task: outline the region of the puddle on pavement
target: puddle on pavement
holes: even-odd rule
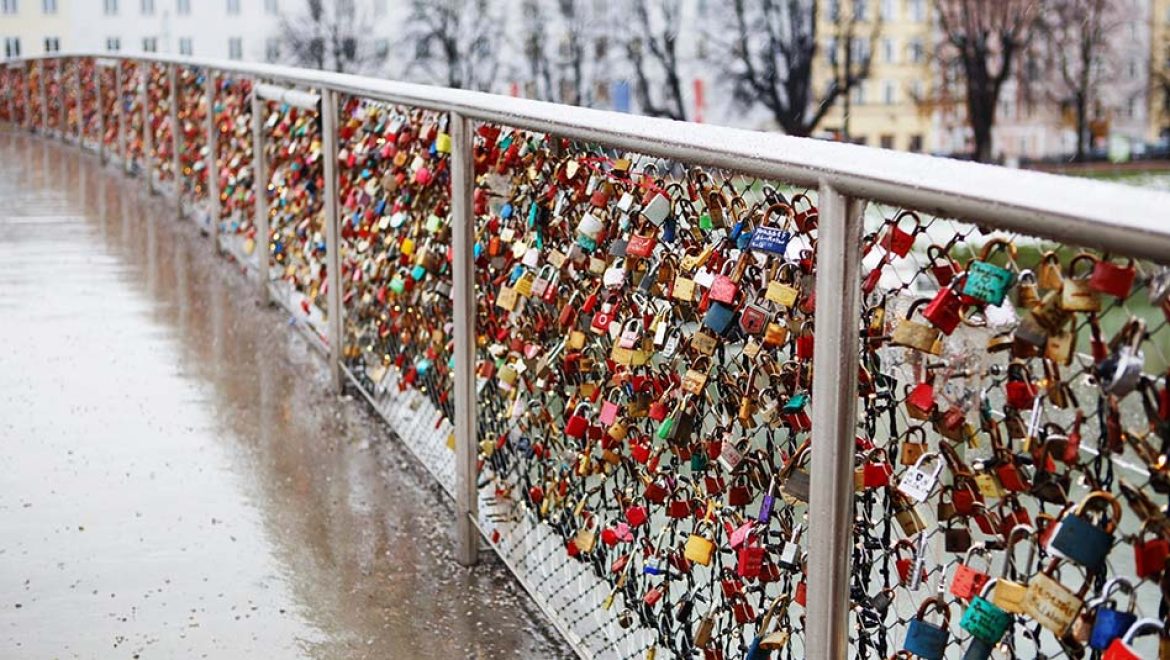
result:
[[[340,402],[327,392],[321,360],[283,324],[278,312],[257,306],[242,276],[212,254],[209,241],[188,224],[178,224],[168,204],[72,148],[21,135],[0,134],[0,582],[0,658],[314,657],[329,658],[571,657],[499,563],[489,559],[471,572],[456,565],[451,554],[450,510],[428,478],[357,402]]]

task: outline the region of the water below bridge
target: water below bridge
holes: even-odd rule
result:
[[[459,567],[451,557],[450,510],[439,490],[359,404],[329,395],[322,362],[275,310],[260,306],[243,276],[212,253],[211,244],[193,225],[176,221],[173,205],[77,149],[14,133],[0,133],[0,658],[431,658],[563,657],[568,653],[499,563],[487,559],[472,571]]]

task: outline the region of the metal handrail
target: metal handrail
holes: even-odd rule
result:
[[[197,67],[365,97],[438,111],[458,113],[462,117],[613,146],[653,156],[711,166],[810,187],[826,184],[846,195],[963,219],[1003,231],[1024,232],[1047,239],[1097,247],[1165,263],[1170,262],[1170,194],[1043,173],[778,134],[668,120],[470,91],[275,65],[215,59],[143,54],[118,58]],[[31,57],[13,62],[82,57],[112,58],[110,53],[76,53]]]
[[[475,291],[471,250],[475,240],[473,138],[475,120],[605,145],[665,159],[721,168],[819,190],[816,298],[835,302],[825,306],[817,319],[813,382],[812,479],[808,514],[819,523],[810,527],[806,640],[807,657],[844,658],[848,655],[847,621],[850,576],[854,434],[857,424],[857,350],[864,201],[874,201],[956,218],[985,226],[1170,264],[1170,193],[844,144],[566,106],[490,94],[264,64],[155,55],[114,56],[108,53],[75,53],[10,60],[9,65],[24,66],[46,59],[96,58],[100,63],[123,60],[167,65],[173,86],[175,67],[196,67],[208,71],[207,91],[213,90],[215,76],[238,76],[304,90],[270,90],[313,106],[320,98],[327,181],[335,185],[336,135],[338,93],[448,113],[451,138],[451,218],[453,247],[454,376],[456,479],[453,495],[456,505],[460,562],[474,564],[477,552],[477,452],[475,350]],[[344,311],[338,286],[328,296],[330,364],[336,384],[341,382],[341,319]],[[324,213],[329,242],[337,240],[337,201],[328,189]],[[118,104],[119,152],[125,154],[125,117]],[[144,149],[148,184],[154,186],[149,142]],[[257,229],[266,223],[261,195],[257,197]],[[264,157],[255,158],[256,181],[264,181]],[[338,273],[337,251],[331,249],[327,272]],[[255,153],[262,155],[263,133],[255,130]],[[146,89],[140,89],[144,119],[148,116]],[[43,112],[47,112],[43,76],[39,78]],[[208,145],[214,145],[215,133],[209,118]],[[121,91],[121,67],[115,68],[116,84]],[[262,295],[267,296],[267,281],[261,272]],[[24,117],[30,121],[27,96]]]

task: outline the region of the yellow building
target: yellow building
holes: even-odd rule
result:
[[[1151,0],[1151,25],[1149,114],[1149,137],[1154,140],[1170,130],[1170,0]]]
[[[73,28],[70,18],[71,4],[76,1],[95,2],[99,0],[0,0],[0,39],[3,43],[3,57],[35,56],[45,53],[67,50],[72,46],[69,42]]]
[[[933,77],[929,54],[933,47],[933,2],[926,0],[819,0],[818,25],[821,47],[814,74],[816,89],[825,90],[833,78],[834,61],[843,75],[847,48],[852,49],[851,58],[855,64],[868,54],[872,59],[868,77],[855,87],[849,97],[840,96],[819,126],[817,133],[868,145],[907,151],[929,151],[936,148],[932,139],[932,110],[923,101],[931,98]]]

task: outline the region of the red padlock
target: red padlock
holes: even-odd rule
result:
[[[957,567],[950,586],[950,592],[961,599],[969,601],[981,592],[984,586],[989,579],[990,559],[983,544],[976,544],[967,551],[964,561]],[[988,571],[979,570],[972,565],[972,561],[975,556],[981,557],[988,565]]]
[[[737,575],[742,578],[757,578],[760,574],[765,553],[765,548],[761,546],[754,546],[749,544],[739,549],[737,557]]]
[[[925,381],[918,383],[909,393],[905,400],[908,415],[913,418],[921,420],[929,420],[937,405],[934,398],[933,375]]]
[[[1142,660],[1144,656],[1132,646],[1133,639],[1141,634],[1153,632],[1164,636],[1165,623],[1159,619],[1153,618],[1142,618],[1132,624],[1122,637],[1114,638],[1102,656],[1102,660]]]
[[[901,257],[905,257],[913,246],[916,235],[922,230],[917,215],[911,211],[903,211],[894,218],[885,222],[887,228],[880,241],[879,245],[889,252]],[[899,226],[900,221],[907,217],[913,219],[915,224],[913,231],[909,232],[902,230]]]
[[[1095,262],[1088,285],[1093,290],[1121,299],[1125,299],[1130,295],[1136,276],[1133,259],[1129,259],[1125,266],[1120,266],[1108,260],[1107,256]]]
[[[957,275],[962,272],[962,268],[948,255],[943,247],[933,243],[926,250],[930,270],[940,287],[948,287]]]
[[[565,434],[570,437],[580,439],[584,438],[590,425],[589,420],[586,416],[593,406],[587,403],[579,403],[567,421],[566,425]],[[586,410],[585,414],[582,414],[582,410]]]
[[[1026,365],[1021,362],[1014,362],[1008,366],[1008,380],[1005,386],[1005,400],[1008,405],[1019,411],[1026,411],[1031,409],[1037,394],[1036,389],[1032,382]]]
[[[886,458],[885,449],[879,448],[870,451],[867,459],[863,467],[863,484],[866,489],[881,488],[890,485],[893,472],[893,468]]]
[[[632,505],[626,509],[625,516],[627,523],[632,527],[639,527],[647,521],[648,515],[646,508],[644,506]]]
[[[1170,541],[1162,537],[1144,539],[1148,529],[1148,524],[1142,530],[1138,539],[1134,544],[1135,562],[1135,570],[1137,577],[1143,579],[1156,577],[1164,571],[1166,562],[1170,555]]]
[[[952,334],[962,320],[963,301],[960,295],[951,287],[943,287],[923,310],[923,316],[933,325],[948,336]]]

